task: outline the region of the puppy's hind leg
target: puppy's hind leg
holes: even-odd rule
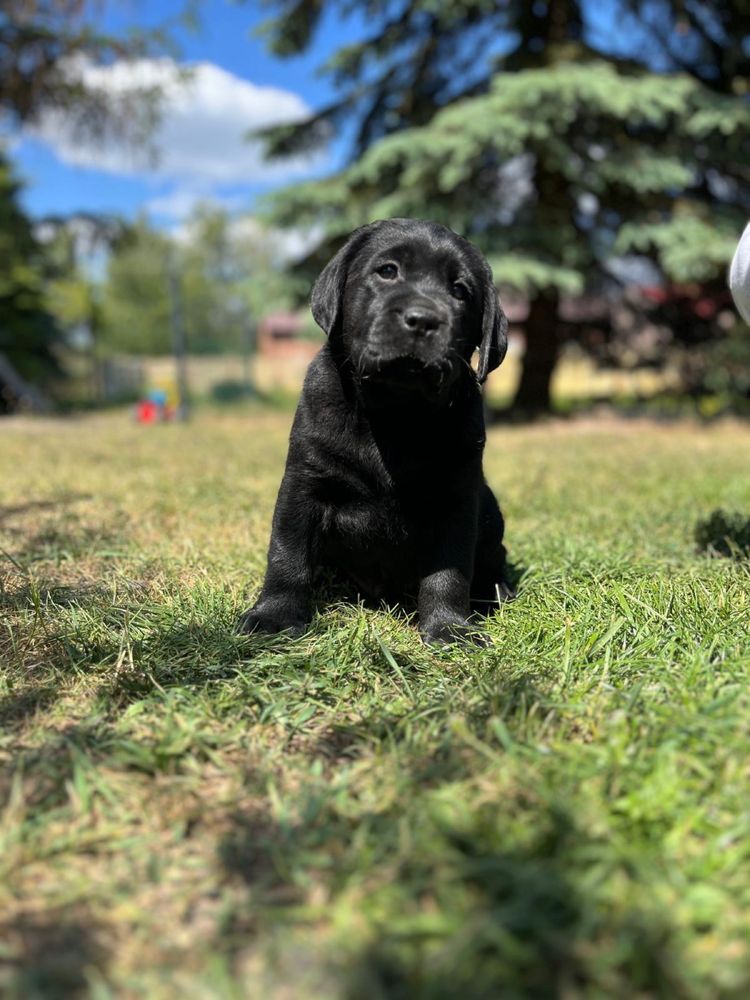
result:
[[[497,501],[489,487],[485,483],[480,500],[477,540],[471,589],[471,603],[474,610],[486,615],[501,604],[515,597],[515,591],[509,577],[505,549],[503,544],[504,528],[504,520]]]

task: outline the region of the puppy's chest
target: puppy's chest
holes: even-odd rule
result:
[[[375,449],[369,449],[354,461],[350,459],[322,479],[318,485],[318,498],[323,501],[324,529],[327,533],[337,535],[352,545],[377,546],[404,545],[415,533],[415,527],[418,522],[418,510],[422,505],[424,480],[415,464],[413,475],[398,468],[396,476],[388,469]]]

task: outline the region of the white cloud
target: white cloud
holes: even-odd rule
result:
[[[280,229],[273,227],[267,228],[251,215],[244,215],[232,220],[232,236],[240,242],[245,241],[250,243],[265,239],[270,242],[271,255],[277,259],[279,263],[285,264],[302,257],[313,249],[322,240],[323,232],[319,227]]]
[[[63,116],[51,111],[29,132],[50,146],[63,163],[120,175],[176,182],[191,186],[196,201],[201,193],[222,185],[280,182],[308,172],[321,161],[307,156],[278,163],[265,163],[259,143],[245,140],[248,131],[271,124],[295,121],[310,110],[298,94],[275,87],[255,85],[205,61],[184,68],[169,59],[142,60],[103,66],[77,63],[72,71],[79,73],[88,87],[98,88],[118,99],[143,88],[159,87],[162,93],[161,120],[153,139],[153,150],[137,150],[111,139],[105,141],[83,138],[75,133]],[[178,206],[176,199],[188,197],[178,190],[173,193],[173,209]]]
[[[281,229],[266,226],[255,217],[244,213],[231,219],[229,226],[229,236],[237,244],[263,244],[270,259],[282,266],[292,262],[310,252],[322,240],[323,232],[317,227],[302,229]],[[189,218],[183,218],[178,225],[171,230],[170,234],[177,243],[187,243],[195,239],[195,222]]]
[[[199,205],[204,203],[220,207],[225,210],[231,212],[238,210],[247,205],[247,197],[242,195],[220,195],[204,188],[176,187],[172,190],[154,197],[146,201],[144,207],[148,213],[173,220],[184,220],[191,216]]]

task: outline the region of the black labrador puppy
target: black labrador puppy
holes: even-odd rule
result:
[[[474,246],[440,224],[395,218],[358,228],[322,272],[312,290],[311,312],[329,339],[309,367],[292,429],[286,468],[275,508],[266,577],[257,603],[242,617],[241,631],[301,634],[311,622],[315,570],[326,567],[347,579],[363,597],[389,602],[416,600],[421,635],[426,642],[447,643],[463,638],[483,639],[469,619],[472,604],[485,611],[513,594],[506,576],[502,513],[481,472],[485,433],[480,383],[502,362],[507,346],[507,320],[499,304],[488,263]],[[479,349],[478,372],[471,367],[472,355]]]

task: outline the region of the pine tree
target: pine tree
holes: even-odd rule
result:
[[[344,91],[342,99],[307,122],[267,132],[270,152],[276,156],[322,140],[349,114],[360,114],[352,164],[336,176],[283,191],[273,202],[276,222],[325,224],[329,244],[368,218],[417,214],[442,221],[475,240],[489,254],[499,282],[525,291],[531,302],[525,328],[527,348],[514,406],[527,412],[549,409],[551,379],[561,346],[560,295],[580,293],[608,273],[608,264],[615,253],[648,253],[672,278],[706,280],[724,270],[748,212],[750,109],[741,94],[744,78],[724,74],[725,86],[709,86],[698,72],[655,72],[654,64],[673,69],[658,38],[644,45],[641,20],[633,20],[629,34],[634,50],[612,56],[612,38],[595,44],[588,19],[592,9],[578,0],[551,0],[545,3],[486,3],[463,0],[436,5],[426,0],[409,0],[362,45],[352,46],[335,56],[331,68]],[[308,43],[291,18],[266,29],[278,53]],[[682,53],[705,71],[705,46],[697,42]],[[650,5],[624,0],[621,12],[641,19]],[[394,7],[374,2],[368,5],[374,20]],[[499,48],[510,37],[516,44],[504,55]],[[399,53],[409,70],[393,71]],[[660,16],[674,13],[664,0]],[[298,2],[295,14],[311,5]]]
[[[159,90],[146,86],[117,95],[91,82],[81,70],[87,65],[104,65],[119,60],[138,58],[163,51],[168,41],[168,25],[111,34],[103,27],[102,4],[97,0],[11,0],[0,5],[0,121],[12,125],[37,121],[50,112],[64,115],[68,123],[83,133],[98,135],[113,132],[137,142],[145,140],[153,127],[158,106]]]
[[[43,292],[44,264],[42,250],[34,236],[31,223],[20,207],[19,198],[20,185],[7,161],[0,152],[0,278],[0,355],[4,360],[3,368],[7,375],[0,376],[0,412],[13,407],[15,393],[7,381],[10,370],[36,385],[46,385],[60,371],[55,349],[59,338],[59,331],[46,307]]]

